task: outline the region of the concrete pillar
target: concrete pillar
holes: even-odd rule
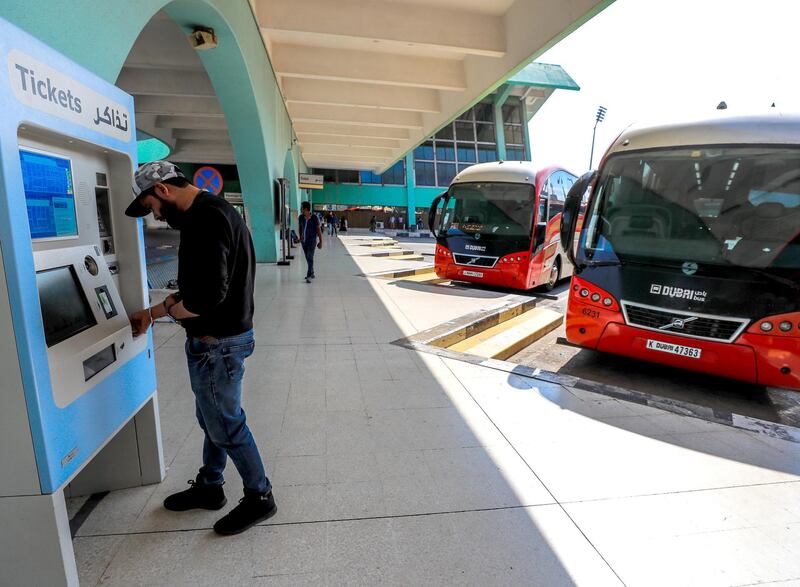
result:
[[[502,107],[511,93],[511,86],[505,84],[499,87],[494,97],[493,104],[493,109],[495,125],[495,135],[497,146],[497,154],[498,160],[505,160],[507,156],[504,132],[502,111]]]
[[[524,156],[525,160],[532,161],[532,150],[529,133],[527,111],[526,103],[524,99],[520,101],[521,111],[521,115],[523,123],[523,134],[525,151]]]
[[[415,197],[415,187],[414,164],[413,150],[405,156],[405,176],[407,212],[407,226],[410,230],[411,226],[416,226],[416,216],[415,212],[416,208]]]

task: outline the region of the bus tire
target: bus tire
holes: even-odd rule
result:
[[[554,288],[561,278],[561,271],[562,265],[560,256],[556,256],[553,265],[551,269],[550,276],[548,282],[544,284],[543,289],[548,292],[554,289]]]

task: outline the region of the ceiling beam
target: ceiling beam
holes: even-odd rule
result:
[[[397,155],[397,150],[389,148],[365,147],[359,147],[339,145],[334,145],[307,143],[301,142],[301,150],[305,153],[332,155],[359,156],[360,157],[375,157],[381,159],[388,159]]]
[[[313,133],[307,133],[304,132],[296,134],[301,143],[307,145],[311,144],[326,145],[338,145],[356,147],[377,147],[395,149],[400,148],[403,144],[401,140],[382,138],[354,137],[350,136]]]
[[[162,96],[140,96],[135,99],[135,112],[166,115],[223,118],[223,113],[216,97],[184,97]]]
[[[195,140],[203,140],[218,141],[225,140],[229,142],[229,138],[227,132],[224,133],[219,130],[187,129],[175,129],[172,136],[176,139]]]
[[[298,103],[337,105],[379,108],[434,113],[440,112],[440,102],[439,93],[435,90],[423,88],[392,87],[387,85],[295,78],[285,78],[282,83],[284,96],[287,102]]]
[[[126,92],[135,95],[170,96],[214,97],[216,95],[209,79],[205,71],[196,71],[136,68],[127,66],[122,69],[116,85]]]
[[[329,160],[334,161],[370,162],[374,165],[387,165],[393,159],[379,156],[366,156],[344,155],[335,154],[319,153],[312,151],[307,152],[303,151],[304,158],[325,161]]]
[[[284,36],[288,34],[305,43],[315,38],[334,39],[341,43],[349,39],[379,45],[400,52],[410,46],[421,49],[445,51],[489,57],[504,57],[506,50],[504,21],[501,17],[433,6],[413,6],[400,2],[377,2],[370,0],[302,0],[257,0],[255,4],[259,24],[267,33],[279,31]]]
[[[272,58],[276,73],[282,77],[301,77],[314,79],[382,84],[455,91],[464,91],[467,87],[463,63],[458,60],[368,52],[345,49],[336,49],[276,43],[272,47]]]
[[[379,138],[386,138],[397,139],[403,141],[407,141],[410,135],[408,129],[383,127],[351,125],[313,121],[298,121],[293,118],[293,126],[296,133],[305,133],[324,134],[333,136],[352,137]]]
[[[310,159],[306,158],[305,160],[308,166],[312,168],[338,169],[343,170],[349,170],[370,171],[377,172],[378,169],[382,168],[383,164],[372,162],[361,161],[343,162],[330,161],[322,159]]]
[[[227,127],[224,118],[203,117],[183,116],[166,116],[160,115],[156,117],[155,126],[161,128],[186,129],[205,129],[218,130],[222,131],[221,135],[227,136]]]
[[[324,106],[309,104],[288,104],[288,109],[293,121],[300,122],[324,122],[328,123],[397,128],[404,128],[421,130],[423,126],[421,114],[415,112],[395,111],[336,106]]]

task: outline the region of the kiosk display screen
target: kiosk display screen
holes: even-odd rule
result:
[[[27,211],[32,239],[77,237],[78,231],[73,180],[70,160],[42,153],[20,150],[20,157]]]
[[[97,324],[86,297],[82,289],[72,266],[68,266],[37,272],[37,282],[47,347],[51,347]]]

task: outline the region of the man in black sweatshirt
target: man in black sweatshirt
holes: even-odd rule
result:
[[[178,167],[167,161],[156,161],[142,165],[135,175],[135,198],[125,212],[130,217],[143,217],[150,213],[180,231],[178,293],[168,296],[163,303],[135,312],[130,318],[135,336],[145,334],[155,319],[168,315],[181,323],[187,334],[185,347],[192,390],[195,394],[197,419],[204,432],[203,465],[189,489],[169,496],[164,501],[165,508],[174,512],[199,508],[217,510],[225,506],[223,472],[229,455],[243,480],[244,494],[238,505],[214,525],[214,531],[224,535],[237,534],[275,514],[277,510],[263,463],[241,407],[241,385],[244,372],[244,361],[255,350],[252,323],[254,304],[255,254],[250,234],[240,214],[226,201],[189,183]]]

